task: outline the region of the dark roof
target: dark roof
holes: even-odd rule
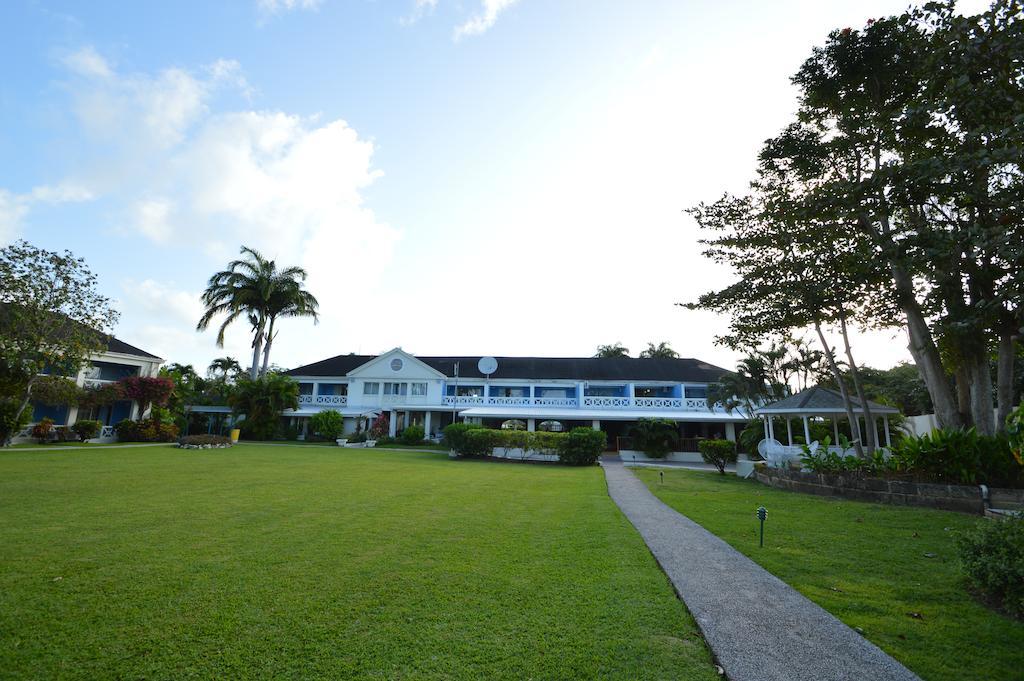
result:
[[[105,343],[107,351],[112,352],[141,357],[156,359],[163,359],[158,356],[140,349],[122,341],[111,335],[104,334],[98,331],[93,330],[99,337],[101,342]],[[10,324],[9,308],[12,304],[8,303],[0,302],[0,325]],[[63,324],[68,324],[73,323],[80,327],[89,328],[77,322],[72,322],[67,316],[62,313],[48,313],[53,315],[58,319],[63,318]],[[61,328],[57,328],[57,333],[62,333]]]
[[[630,380],[709,383],[716,382],[729,371],[694,359],[581,358],[511,357],[497,357],[498,367],[490,378],[497,379]],[[377,357],[376,355],[341,355],[290,370],[288,374],[296,376],[342,376]],[[454,377],[454,363],[459,362],[459,378],[484,378],[477,366],[481,356],[427,357],[416,356],[419,360],[448,377]]]
[[[113,336],[110,336],[107,344],[107,350],[111,352],[124,354],[155,359],[163,359],[158,356],[140,349],[122,341]]]
[[[841,394],[837,391],[819,386],[815,386],[806,389],[796,394],[760,408],[755,411],[759,414],[772,413],[793,413],[816,414],[822,413],[845,412],[845,407]],[[875,413],[899,413],[896,408],[879,404],[869,400],[868,404]],[[861,403],[857,398],[851,395],[850,400],[854,409],[861,409]]]

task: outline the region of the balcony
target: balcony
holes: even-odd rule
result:
[[[299,405],[330,406],[343,406],[347,405],[347,395],[299,395]]]
[[[503,406],[526,407],[557,407],[605,409],[671,410],[680,411],[708,411],[707,400],[700,398],[628,397],[589,396],[583,398],[581,406],[578,399],[573,397],[546,397],[444,396],[444,404],[454,407],[461,406]]]

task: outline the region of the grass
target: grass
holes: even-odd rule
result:
[[[999,679],[1020,678],[1024,664],[1024,625],[985,608],[967,593],[958,570],[954,540],[955,533],[979,522],[979,518],[957,513],[845,501],[778,490],[730,475],[666,469],[662,485],[656,469],[633,469],[660,499],[732,545],[850,626],[861,628],[866,637],[926,680]],[[768,509],[764,548],[759,548],[755,509],[762,504]]]
[[[443,453],[241,445],[228,450],[182,450],[160,447],[73,451],[0,451],[0,676],[11,678],[422,678],[429,679],[524,678],[717,679],[711,657],[694,624],[639,537],[608,497],[601,470],[450,460]]]

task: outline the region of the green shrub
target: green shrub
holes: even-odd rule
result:
[[[54,430],[54,421],[48,417],[45,417],[34,425],[31,432],[31,436],[36,439],[41,445],[48,441]]]
[[[737,456],[736,443],[729,440],[715,439],[703,439],[698,442],[698,448],[705,463],[714,464],[721,474],[724,474],[726,465],[737,461]]]
[[[179,446],[186,447],[193,446],[213,446],[221,447],[233,445],[231,439],[225,436],[210,434],[198,434],[180,437],[178,441]]]
[[[461,454],[463,452],[465,441],[465,434],[471,430],[483,428],[477,424],[459,423],[454,423],[444,427],[442,443],[451,450]]]
[[[664,419],[641,419],[631,430],[634,446],[652,458],[664,458],[668,453],[672,452],[679,441],[678,428],[674,422]]]
[[[937,430],[923,436],[904,438],[893,447],[893,457],[897,470],[913,474],[922,479],[937,482],[967,485],[984,484],[996,487],[1020,487],[1024,481],[1024,467],[1018,464],[1011,450],[1010,442],[1005,435],[989,436],[978,435],[974,428]]]
[[[961,534],[957,539],[961,567],[970,584],[985,599],[999,606],[1013,617],[1024,618],[1024,518],[1011,518],[1004,520],[983,520],[971,531]]]
[[[469,456],[488,456],[492,455],[494,447],[501,446],[501,442],[500,438],[502,431],[488,429],[483,427],[478,427],[467,430],[463,436],[463,449],[457,453]]]
[[[99,435],[102,425],[100,421],[96,420],[81,419],[76,421],[70,428],[84,441],[95,438]]]
[[[425,436],[425,432],[423,427],[418,425],[413,425],[405,428],[401,434],[400,439],[401,443],[407,445],[418,445],[423,443]]]
[[[159,423],[151,419],[146,419],[138,421],[124,420],[115,425],[114,429],[119,440],[125,442],[174,442],[178,436],[178,428],[172,423]]]
[[[384,447],[395,444],[398,442],[397,438],[386,435],[375,439],[377,447]]]
[[[367,435],[365,431],[353,433],[346,436],[349,443],[364,443],[367,439]]]
[[[344,430],[344,417],[338,412],[332,409],[325,409],[311,416],[309,420],[309,430],[323,439],[332,441],[340,437]]]
[[[606,435],[601,431],[583,427],[577,427],[560,437],[557,444],[558,457],[561,463],[572,465],[593,465],[605,450],[606,446]]]

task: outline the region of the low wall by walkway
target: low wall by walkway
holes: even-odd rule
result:
[[[839,497],[872,502],[950,510],[982,515],[985,511],[986,504],[981,486],[950,485],[870,478],[839,474],[825,474],[764,467],[758,467],[755,473],[757,481],[776,488],[825,496]],[[1024,507],[1024,490],[1000,489],[991,489],[988,494],[997,507],[1015,508]]]
[[[557,462],[559,459],[557,454],[541,450],[528,450],[524,452],[521,448],[512,448],[494,447],[491,454],[495,458],[502,458],[514,460],[531,461]]]

